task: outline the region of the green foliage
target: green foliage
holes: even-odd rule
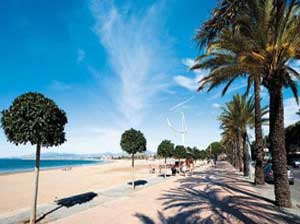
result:
[[[209,154],[216,156],[224,152],[223,146],[222,146],[220,142],[213,142],[206,148],[208,149],[206,149]]]
[[[187,148],[186,146],[186,153],[185,158],[193,158],[194,157],[194,153],[193,148],[192,148],[188,146]]]
[[[128,154],[132,154],[141,153],[146,151],[146,140],[143,133],[141,131],[137,130],[131,128],[131,129],[124,132],[121,137],[121,141],[120,143],[122,150],[128,153]]]
[[[184,158],[188,155],[187,154],[185,147],[181,145],[177,145],[175,148],[173,156],[178,159]]]
[[[208,159],[208,154],[206,150],[200,150],[200,160],[203,160]]]
[[[287,152],[289,152],[296,148],[300,148],[300,122],[298,122],[294,124],[289,126],[285,129],[285,140]]]
[[[254,108],[254,103],[253,98],[246,99],[246,96],[234,95],[233,99],[230,102],[226,103],[226,107],[221,108],[223,109],[223,110],[219,118],[219,119],[221,123],[221,127],[225,130],[229,129],[229,128],[236,132],[241,133],[242,133],[246,132],[247,126],[252,127],[254,126],[255,119]]]
[[[195,160],[203,160],[207,159],[208,155],[206,150],[199,150],[199,149],[195,147],[194,146],[192,150],[193,154],[192,152],[193,158]]]
[[[230,148],[232,149],[242,137],[243,135],[247,135],[247,127],[253,128],[255,124],[255,107],[254,103],[253,98],[247,99],[245,96],[235,95],[231,101],[227,103],[225,107],[222,108],[223,111],[219,117],[219,121],[221,122],[221,128],[223,129],[222,138],[222,143],[227,149],[227,154],[230,154],[229,149]],[[262,116],[261,121],[265,123],[267,121],[263,117],[269,111],[265,108],[262,108],[261,116]],[[236,153],[237,152],[241,149],[237,149]]]
[[[209,90],[222,84],[226,84],[223,93],[225,93],[229,85],[238,77],[248,76],[248,87],[251,86],[251,76],[256,75],[259,79],[260,83],[266,87],[270,95],[270,127],[275,127],[270,129],[270,144],[273,156],[275,187],[275,200],[277,205],[291,207],[289,187],[286,180],[287,175],[284,167],[286,163],[284,154],[285,148],[284,141],[283,108],[283,101],[282,92],[284,88],[290,88],[297,102],[298,102],[298,86],[295,80],[300,80],[300,73],[292,67],[293,63],[299,60],[300,56],[300,37],[299,26],[300,22],[299,5],[299,1],[268,0],[264,1],[254,0],[244,1],[226,0],[222,0],[217,8],[215,9],[211,19],[204,23],[203,28],[198,31],[196,38],[201,46],[207,46],[207,50],[204,55],[198,57],[196,68],[207,69],[211,70],[209,76],[202,79],[200,89],[207,86]],[[236,135],[236,144],[240,138]],[[231,138],[235,134],[230,133]],[[246,135],[242,134],[244,140]]]
[[[15,99],[9,109],[2,111],[1,123],[8,140],[16,145],[30,143],[33,145],[39,144],[44,147],[57,146],[65,142],[66,141],[65,136],[64,127],[67,122],[67,118],[65,112],[58,107],[55,102],[39,93],[34,93],[30,92],[20,96]]]
[[[248,90],[252,83],[255,76],[259,78],[263,85],[272,90],[283,87],[290,88],[298,102],[298,97],[297,86],[293,79],[299,79],[299,71],[293,69],[291,62],[298,60],[300,56],[300,41],[299,24],[300,20],[299,11],[299,1],[282,1],[277,5],[276,1],[269,0],[267,1],[246,1],[222,0],[220,5],[214,12],[212,18],[205,22],[203,27],[197,31],[196,38],[197,42],[203,47],[207,47],[206,51],[196,59],[197,63],[193,67],[193,69],[210,69],[210,74],[202,79],[200,89],[207,86],[209,90],[222,84],[226,84],[223,93],[224,94],[230,85],[239,77],[248,77]]]
[[[158,147],[157,152],[158,155],[164,158],[172,157],[173,155],[174,149],[174,145],[171,141],[167,140],[163,140]]]

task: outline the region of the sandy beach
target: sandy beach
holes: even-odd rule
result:
[[[46,170],[40,171],[40,176],[38,202],[39,205],[51,203],[55,200],[87,192],[111,188],[125,183],[131,180],[131,160],[123,160],[121,161],[113,161],[104,164],[83,166],[79,167],[74,167],[70,170],[56,169]],[[0,176],[0,184],[1,188],[0,195],[1,200],[0,207],[0,214],[5,215],[12,214],[17,211],[30,208],[32,197],[33,172],[23,172],[25,173],[6,174]],[[137,179],[150,177],[154,175],[149,173],[149,167],[150,165],[158,167],[159,161],[153,161],[137,160],[135,163],[135,178]]]

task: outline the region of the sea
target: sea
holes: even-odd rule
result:
[[[34,169],[35,164],[35,160],[23,159],[0,159],[0,174],[7,173],[9,173],[31,171]],[[57,160],[53,160],[47,159],[49,160],[41,160],[40,163],[40,168],[43,169],[48,169],[59,168],[70,167],[88,165],[99,164],[104,163],[104,161],[98,160],[65,160],[61,159]]]

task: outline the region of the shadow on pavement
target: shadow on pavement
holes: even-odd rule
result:
[[[157,215],[160,223],[167,224],[175,224],[183,223],[190,224],[203,223],[207,224],[218,223],[222,224],[229,223],[243,223],[247,224],[266,223],[274,224],[281,223],[300,223],[299,217],[290,214],[282,211],[278,211],[274,205],[274,201],[267,199],[248,189],[252,183],[242,179],[234,172],[221,170],[218,165],[217,169],[212,169],[205,172],[198,172],[195,176],[184,178],[178,180],[180,186],[167,191],[159,198],[163,203],[163,211],[168,212],[169,210],[176,211],[174,216],[165,217],[161,210]],[[143,224],[152,224],[157,223],[150,217],[144,214],[136,213],[135,215]],[[221,168],[225,165],[221,162]]]
[[[143,180],[136,180],[135,179],[134,184],[135,187],[142,186],[146,185],[148,182],[149,181]],[[129,184],[131,187],[132,183],[133,182],[128,182],[128,186]]]
[[[61,199],[56,201],[56,203],[58,206],[51,210],[45,213],[36,220],[36,222],[39,222],[46,218],[49,215],[53,213],[63,207],[67,207],[68,208],[73,206],[82,204],[90,201],[94,199],[93,198],[97,196],[97,194],[93,192],[89,192],[85,193],[69,197]]]

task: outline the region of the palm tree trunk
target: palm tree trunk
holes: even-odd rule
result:
[[[239,154],[240,148],[240,143],[238,134],[237,133],[236,140],[236,150],[235,154],[236,162],[236,168],[239,169],[240,169],[240,152]]]
[[[135,187],[135,183],[134,168],[134,154],[132,154],[132,188],[134,191]]]
[[[41,145],[39,144],[37,144],[36,153],[35,169],[34,172],[34,182],[35,182],[33,195],[32,210],[30,221],[30,224],[35,224],[36,218],[36,210],[37,206],[38,190],[39,177],[40,163],[40,155]]]
[[[261,119],[260,90],[260,82],[258,77],[255,77],[254,83],[255,101],[255,136],[256,144],[255,146],[257,151],[256,152],[255,174],[255,184],[262,185],[265,183],[263,167],[264,149],[263,143],[262,126]]]
[[[270,150],[272,153],[272,158],[274,178],[275,192],[275,201],[278,206],[287,207],[291,207],[291,200],[288,180],[287,171],[287,162],[285,146],[284,118],[283,98],[282,91],[282,86],[275,85],[269,89],[270,99]]]
[[[233,152],[233,160],[234,166],[237,170],[238,165],[237,160],[237,140],[236,137],[234,141]]]
[[[249,172],[248,159],[249,155],[248,154],[247,137],[247,132],[244,132],[243,135],[243,168],[244,176],[249,176]]]
[[[237,134],[237,163],[238,161],[237,165],[238,164],[237,166],[240,172],[244,171],[243,170],[242,163],[243,163],[242,156],[243,158],[243,153],[240,146],[240,136],[241,135]]]
[[[235,168],[235,161],[234,158],[235,160],[234,156],[235,150],[234,151],[235,145],[234,141],[233,143],[232,141],[231,149],[231,153],[230,157],[231,161],[231,163]]]

